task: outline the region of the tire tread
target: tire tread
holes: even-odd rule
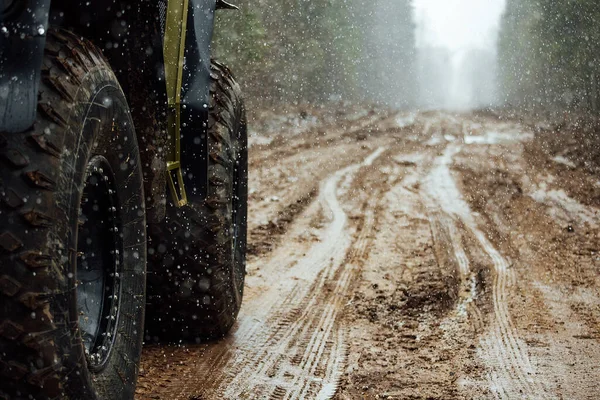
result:
[[[239,310],[243,288],[235,288],[229,276],[234,265],[224,250],[231,240],[231,194],[229,188],[233,185],[234,146],[232,134],[237,134],[236,129],[242,129],[245,138],[245,113],[241,91],[230,70],[222,64],[213,60],[211,67],[211,79],[208,130],[209,140],[208,195],[203,204],[192,204],[181,208],[169,207],[167,211],[167,222],[153,227],[151,237],[156,249],[160,243],[167,249],[163,254],[156,251],[149,266],[152,270],[148,277],[149,289],[149,311],[147,327],[150,334],[166,340],[207,340],[221,337],[229,331],[235,321]],[[169,275],[165,283],[165,272]],[[234,291],[240,292],[238,298]]]
[[[54,219],[52,213],[62,145],[55,140],[63,137],[70,124],[70,117],[79,81],[77,69],[87,71],[99,64],[108,65],[101,53],[90,43],[69,32],[50,29],[47,36],[47,45],[42,70],[38,104],[38,118],[32,128],[24,132],[1,135],[0,144],[0,223],[0,234],[0,398],[50,400],[62,398],[62,376],[64,368],[56,352],[57,326],[63,324],[67,310],[52,308],[49,299],[53,296],[61,296],[66,283],[66,277],[60,272],[49,230]]]

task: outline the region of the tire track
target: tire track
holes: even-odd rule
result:
[[[345,295],[359,266],[353,258],[362,256],[368,245],[368,238],[373,222],[367,222],[354,244],[347,226],[347,217],[336,195],[341,183],[350,183],[360,168],[369,166],[386,150],[380,147],[362,162],[337,171],[321,184],[318,200],[307,212],[316,211],[319,203],[329,218],[329,223],[322,233],[322,240],[314,244],[297,263],[288,261],[293,258],[282,248],[260,272],[268,279],[266,291],[253,297],[242,309],[237,326],[229,337],[218,343],[198,346],[192,350],[197,356],[197,362],[184,374],[195,377],[203,377],[201,382],[190,380],[179,382],[160,390],[170,399],[209,398],[238,399],[278,399],[329,398],[335,393],[346,357],[345,333],[338,323],[339,315],[344,306]]]
[[[250,363],[237,374],[238,379],[228,383],[224,398],[257,398],[262,396],[261,392],[267,396],[271,385],[271,398],[305,398],[308,394],[317,395],[322,387],[336,387],[335,371],[325,365],[321,369],[327,372],[322,378],[316,374],[319,365],[328,360],[341,360],[345,355],[343,342],[337,345],[335,331],[340,330],[334,324],[341,306],[342,296],[346,291],[355,266],[351,264],[343,266],[342,262],[350,243],[350,239],[345,229],[347,218],[337,199],[336,193],[339,183],[353,175],[362,167],[371,165],[375,159],[383,153],[384,149],[380,148],[365,159],[363,163],[344,168],[325,181],[320,191],[320,201],[330,212],[332,216],[330,226],[324,236],[328,239],[313,247],[295,269],[302,271],[315,266],[321,269],[318,280],[304,293],[305,303],[302,314],[277,337],[263,344],[259,363]],[[330,295],[323,299],[323,288],[333,281],[337,284]],[[295,354],[297,357],[286,357],[285,354]],[[322,380],[316,385],[310,380]],[[336,272],[340,275],[336,282],[335,277]],[[251,341],[257,345],[256,338]],[[268,371],[277,371],[276,375]],[[324,358],[324,353],[330,356]]]
[[[477,281],[475,276],[470,267],[470,263],[463,246],[463,238],[457,225],[458,222],[450,215],[446,214],[440,210],[440,205],[435,203],[433,199],[426,195],[422,195],[423,200],[426,205],[427,215],[430,225],[435,246],[436,257],[440,266],[448,263],[455,266],[460,278],[458,292],[458,297],[454,312],[450,319],[469,317],[476,332],[481,332],[485,324],[484,318],[481,312],[475,303],[477,296]],[[444,254],[451,248],[451,255]]]
[[[490,260],[495,272],[492,297],[494,314],[491,327],[481,340],[479,355],[487,361],[491,369],[488,374],[490,389],[497,398],[545,398],[545,388],[534,379],[535,371],[528,357],[527,347],[520,338],[510,316],[508,308],[508,296],[515,277],[506,260],[478,227],[467,204],[456,185],[450,171],[450,167],[453,158],[461,149],[460,145],[452,144],[447,146],[442,155],[436,158],[432,169],[425,181],[426,189],[434,204],[430,213],[433,217],[432,226],[445,226],[450,243],[462,274],[469,271],[468,259],[463,249],[456,222],[461,221],[464,227],[471,233]],[[473,316],[481,321],[481,314],[474,305],[472,299],[467,299],[468,310],[473,311]],[[436,217],[436,207],[444,212],[448,217]],[[445,235],[437,233],[438,238]],[[477,324],[483,326],[482,322]]]
[[[375,223],[375,208],[370,207],[365,210],[363,225],[357,238],[353,244],[344,263],[346,264],[339,279],[340,284],[336,288],[336,305],[335,310],[340,310],[343,306],[342,302],[344,293],[347,293],[353,278],[359,270],[360,260],[363,260],[368,252],[368,246],[371,241],[371,236]],[[328,371],[337,375],[334,385],[329,385],[322,388],[315,398],[322,399],[329,398],[335,394],[341,373],[341,367],[334,370],[330,369],[334,363],[341,364],[337,360],[343,360],[339,357],[329,357],[324,358],[329,361]],[[310,392],[310,385],[305,384],[301,392],[297,393],[297,397],[291,396],[285,398],[297,398],[302,399],[309,398]],[[345,361],[346,349],[343,329],[339,329],[338,332],[340,346],[338,350],[343,350],[343,359]],[[313,333],[312,341],[317,342],[322,334],[317,328]],[[303,362],[305,362],[306,358],[311,356],[311,352],[307,349]],[[313,375],[317,365],[312,363],[313,367],[308,374]],[[322,351],[324,343],[323,342],[319,351]]]
[[[282,166],[256,165],[255,225],[264,225],[265,250],[250,259],[244,306],[232,333],[218,343],[176,346],[151,346],[149,362],[142,363],[140,399],[265,399],[452,398],[529,399],[583,397],[595,392],[585,373],[597,358],[596,314],[588,298],[571,299],[571,292],[557,286],[581,290],[581,283],[595,282],[592,268],[597,246],[588,236],[593,233],[581,218],[574,232],[563,232],[559,223],[548,232],[544,215],[570,225],[580,216],[554,190],[564,178],[531,161],[532,172],[521,161],[521,129],[492,118],[431,112],[418,114],[409,129],[396,117],[376,122],[376,135],[369,135],[370,126],[348,135],[345,128],[311,132],[255,149],[263,154],[286,154]],[[544,297],[516,278],[550,286],[552,294]],[[363,161],[375,144],[389,146],[390,150]],[[310,192],[304,208],[281,208]],[[282,240],[273,242],[271,220]],[[543,308],[555,303],[561,306],[560,313]],[[531,198],[544,204],[530,212]],[[362,168],[378,157],[375,168]],[[585,296],[598,297],[586,286]],[[580,319],[574,329],[573,316]],[[581,261],[590,271],[579,267]]]

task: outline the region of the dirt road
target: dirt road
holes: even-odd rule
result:
[[[456,115],[434,112],[417,114],[367,113],[340,121],[318,121],[280,132],[274,131],[250,139],[250,253],[244,305],[231,335],[216,343],[177,346],[149,345],[144,349],[137,399],[509,399],[597,399],[600,389],[600,180],[563,157],[551,155],[528,128],[484,114]]]

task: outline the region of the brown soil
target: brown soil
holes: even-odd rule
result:
[[[266,116],[250,150],[250,255],[244,303],[237,323],[230,335],[217,343],[146,347],[137,391],[139,399],[514,399],[594,399],[600,391],[600,258],[600,183],[590,163],[569,153],[557,158],[561,137],[496,118],[494,113],[455,115],[446,113],[396,114],[369,112],[340,113],[312,111],[300,117],[312,122],[301,127],[282,124],[282,130],[270,129]]]

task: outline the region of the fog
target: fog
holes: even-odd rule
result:
[[[486,106],[497,102],[498,94],[496,82],[498,33],[505,0],[319,0],[290,3],[273,0],[261,0],[261,7],[255,7],[250,0],[239,0],[243,13],[218,13],[215,46],[215,55],[236,70],[245,71],[239,78],[251,104],[308,103],[316,104],[329,101],[361,102],[403,109],[415,108],[428,109],[466,109]]]
[[[497,73],[497,45],[500,19],[505,5],[505,0],[414,0],[416,30],[417,64],[417,79],[419,88],[417,98],[417,106],[427,109],[441,108],[457,110],[479,108],[492,105],[498,102]]]

